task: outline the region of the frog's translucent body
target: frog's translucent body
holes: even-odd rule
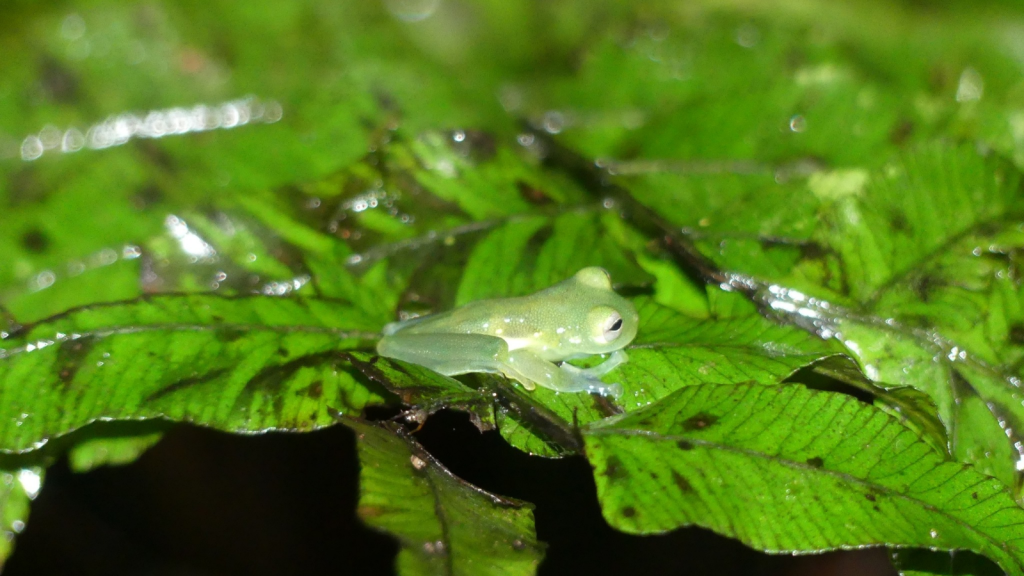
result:
[[[529,391],[538,385],[562,392],[594,392],[618,397],[623,392],[620,384],[606,384],[598,379],[629,359],[623,349],[634,339],[638,326],[638,316],[634,305],[613,291],[608,273],[600,268],[588,266],[563,282],[528,296],[472,302],[454,310],[389,324],[377,346],[380,355],[425,366],[445,375],[454,375],[475,372],[499,373],[518,381]],[[559,366],[554,363],[607,352],[612,355],[597,367],[582,369],[564,363]]]

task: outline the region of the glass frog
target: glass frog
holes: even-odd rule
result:
[[[377,346],[377,354],[424,366],[446,375],[482,372],[502,374],[521,383],[529,391],[538,385],[561,392],[594,392],[618,397],[622,392],[621,384],[606,384],[598,379],[629,359],[622,349],[633,340],[638,328],[638,314],[633,304],[613,291],[609,274],[602,268],[586,267],[567,280],[528,296],[475,301],[453,310],[388,324]],[[593,368],[581,369],[566,363],[554,363],[608,352],[611,356]]]

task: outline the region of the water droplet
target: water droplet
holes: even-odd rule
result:
[[[807,122],[804,116],[798,114],[790,118],[789,124],[789,128],[792,132],[796,133],[800,133],[805,131]]]
[[[566,122],[565,117],[560,111],[549,111],[544,115],[542,123],[544,130],[551,134],[558,134],[565,128]]]
[[[757,27],[752,24],[748,23],[739,27],[736,32],[735,40],[737,44],[744,48],[751,48],[757,45],[761,39],[761,34]]]
[[[63,135],[61,131],[55,126],[48,124],[41,129],[38,135],[39,139],[43,146],[44,150],[51,150],[56,148],[60,145]]]
[[[42,141],[36,135],[30,135],[23,140],[21,147],[21,158],[25,161],[31,161],[39,158],[43,154],[44,148]]]
[[[938,531],[935,529],[931,529],[929,532],[929,534],[931,538],[937,538],[939,535]]]
[[[56,275],[51,271],[45,270],[35,276],[33,280],[30,284],[30,289],[33,291],[37,291],[45,289],[53,285],[56,279]]]
[[[980,100],[983,96],[984,84],[982,77],[975,69],[969,67],[964,69],[960,76],[957,91],[955,96],[957,102],[968,102]]]
[[[440,0],[385,0],[385,4],[390,13],[399,20],[406,22],[418,22],[426,19],[433,15],[440,4]]]
[[[18,480],[29,499],[34,500],[38,494],[41,488],[42,480],[41,475],[36,471],[29,469],[23,469],[18,472]]]
[[[86,33],[86,25],[83,18],[75,12],[66,16],[62,23],[60,33],[65,40],[72,41],[80,39]]]

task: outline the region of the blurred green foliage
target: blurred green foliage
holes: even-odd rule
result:
[[[521,450],[549,457],[582,452],[591,460],[608,522],[629,532],[652,533],[697,523],[769,552],[811,551],[872,545],[972,550],[1024,574],[1020,463],[1024,460],[1024,302],[1020,270],[1024,224],[1024,14],[1016,2],[749,1],[651,2],[384,0],[377,2],[121,2],[81,0],[41,4],[17,0],[0,8],[0,63],[0,450],[4,450],[0,558],[26,521],[31,493],[16,477],[69,451],[77,470],[130,461],[158,438],[153,431],[90,437],[90,421],[164,418],[239,432],[311,429],[361,415],[367,405],[403,406],[414,422],[445,406],[467,410]],[[559,281],[586,265],[602,265],[642,312],[641,329],[627,364],[607,377],[628,390],[621,400],[518,390],[497,378],[454,380],[372,356],[373,336],[390,320],[485,298],[525,294]],[[349,419],[363,435],[360,458],[385,465],[363,474],[363,519],[401,539],[401,573],[486,573],[449,558],[496,559],[494,573],[531,574],[542,558],[528,507],[476,491],[424,456],[411,435]],[[935,555],[903,554],[901,567],[928,575],[954,572]],[[892,436],[884,449],[870,442],[881,430]],[[850,384],[871,403],[849,400]],[[799,420],[799,431],[772,423]]]

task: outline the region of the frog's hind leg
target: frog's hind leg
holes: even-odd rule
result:
[[[501,373],[508,353],[507,343],[502,339],[494,336],[475,334],[407,334],[399,332],[393,336],[385,336],[377,343],[377,351],[380,355],[424,366],[445,375],[456,375],[475,372]]]
[[[387,335],[378,342],[377,351],[380,355],[424,366],[442,374],[449,376],[475,372],[498,373],[518,381],[528,390],[533,390],[539,385],[561,392],[594,392],[604,395],[617,396],[621,394],[621,386],[617,384],[608,385],[602,382],[590,373],[577,369],[573,372],[547,361],[524,349],[509,351],[506,341],[494,336],[475,334],[407,334],[399,332],[393,335]]]

